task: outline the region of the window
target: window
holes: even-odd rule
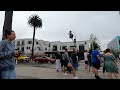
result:
[[[35,43],[38,44],[38,42]]]
[[[74,48],[74,46],[70,46],[70,50],[73,50]]]
[[[22,46],[21,51],[24,51],[24,47],[23,48]]]
[[[32,41],[28,41],[28,44],[32,44]]]
[[[20,45],[20,41],[17,41],[17,45]]]
[[[61,51],[61,47],[60,45],[60,49]]]
[[[57,46],[53,46],[53,51],[57,51]]]
[[[22,42],[22,45],[25,45],[24,39]]]
[[[84,50],[84,45],[80,45],[79,48],[79,50]]]
[[[37,47],[40,52],[41,50],[41,48],[39,47]]]
[[[30,49],[30,47],[25,48],[28,49]]]
[[[66,50],[64,49],[67,48],[67,46],[63,46],[62,49],[62,50]]]
[[[50,43],[49,46],[50,48]]]
[[[47,48],[45,48],[45,51],[47,51]]]

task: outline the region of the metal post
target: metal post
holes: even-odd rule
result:
[[[76,47],[76,37],[75,35],[74,44],[75,49]]]

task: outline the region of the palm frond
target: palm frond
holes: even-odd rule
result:
[[[29,17],[28,20],[28,24],[33,27],[38,28],[42,28],[42,19],[37,15],[33,15]]]

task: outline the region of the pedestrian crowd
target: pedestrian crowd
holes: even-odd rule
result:
[[[98,71],[100,68],[101,66],[103,69],[103,75],[104,77],[105,73],[108,73],[108,79],[113,79],[113,74],[117,80],[118,78],[118,73],[117,60],[113,53],[112,54],[109,48],[108,48],[103,52],[99,52],[98,47],[95,47],[94,50],[88,50],[90,51],[85,50],[84,54],[85,68],[86,73],[87,71],[90,72],[92,71],[94,75],[95,79],[103,79],[99,76],[99,72]],[[56,71],[58,72],[62,71],[64,75],[68,75],[67,71],[68,73],[69,71],[72,75],[74,80],[75,79],[79,79],[76,74],[77,69],[78,71],[78,66],[80,66],[80,57],[78,53],[80,53],[75,49],[74,48],[72,52],[69,56],[68,53],[67,49],[65,49],[65,52],[60,53],[59,51],[56,55]]]

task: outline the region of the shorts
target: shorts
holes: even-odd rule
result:
[[[92,63],[93,67],[97,69],[100,69],[101,65],[99,63],[93,62]]]
[[[72,63],[73,69],[74,67],[77,71],[78,63]]]
[[[64,63],[64,61],[62,60],[60,60],[61,64],[61,67],[63,67]]]
[[[85,64],[88,64],[88,61],[85,61]]]
[[[68,64],[68,62],[67,61],[63,61],[63,64],[66,68]]]
[[[93,66],[91,61],[88,61],[89,68],[90,67],[92,67]]]

